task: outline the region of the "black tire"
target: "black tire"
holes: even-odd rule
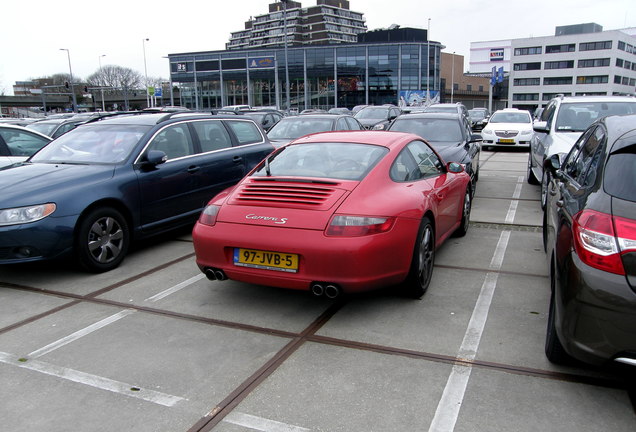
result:
[[[533,185],[539,185],[540,183],[539,181],[536,177],[532,169],[531,154],[531,152],[529,155],[527,167],[527,183]]]
[[[468,231],[469,227],[469,222],[472,205],[472,198],[473,194],[469,185],[466,190],[462,210],[462,218],[459,226],[453,234],[453,236],[457,237],[461,237],[465,236]]]
[[[545,209],[547,203],[547,200],[548,190],[551,179],[551,175],[549,171],[547,171],[544,167],[543,174],[541,184],[541,195],[540,200],[542,210],[546,210]]]
[[[419,228],[409,272],[408,276],[402,285],[402,290],[405,295],[412,298],[419,299],[424,295],[428,288],[431,280],[433,270],[435,253],[435,238],[433,226],[428,218],[424,217]]]
[[[75,253],[79,262],[86,270],[96,273],[101,273],[114,269],[122,262],[129,248],[130,238],[128,223],[121,213],[112,208],[105,207],[94,209],[84,216],[80,222],[75,243]]]
[[[547,328],[546,332],[545,351],[546,356],[551,363],[562,365],[570,365],[575,361],[565,350],[558,337],[555,324],[556,314],[555,286],[556,282],[555,277],[554,263],[552,263],[550,275],[551,281],[551,293]]]

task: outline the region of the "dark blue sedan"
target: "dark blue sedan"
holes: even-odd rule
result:
[[[195,222],[200,212],[214,195],[236,182],[274,149],[262,129],[250,118],[173,113],[130,115],[83,125],[53,141],[25,162],[0,169],[0,265],[51,259],[71,255],[85,268],[94,272],[104,272],[117,267],[125,257],[131,241],[157,234]]]

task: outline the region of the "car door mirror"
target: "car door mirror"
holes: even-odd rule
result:
[[[464,171],[464,169],[462,165],[456,162],[450,162],[447,164],[447,168],[448,172],[455,173],[455,174],[460,173]]]
[[[483,138],[481,134],[471,134],[470,137],[470,143],[475,142],[483,141]]]
[[[143,159],[142,163],[147,166],[153,166],[153,167],[166,162],[168,158],[165,152],[158,150],[149,150],[146,154],[145,158]]]
[[[550,131],[547,122],[543,121],[537,121],[533,123],[533,130],[536,132],[545,133],[549,133]]]
[[[550,156],[548,160],[548,164],[547,168],[554,173],[555,173],[560,169],[561,165],[561,159],[560,154],[557,153]]]

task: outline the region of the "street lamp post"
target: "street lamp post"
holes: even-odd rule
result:
[[[107,56],[105,55],[100,55],[98,58],[99,63],[100,79],[101,83],[100,85],[101,89],[102,111],[106,111],[105,107],[104,94],[104,88],[103,90],[104,82],[103,71],[102,69],[101,58]]]
[[[283,4],[284,32],[283,31],[284,43],[285,67],[286,93],[286,100],[287,112],[289,115],[290,109],[290,85],[289,78],[288,55],[287,30],[287,4],[288,0],[280,0]]]
[[[69,49],[60,48],[62,49],[59,49],[67,52],[70,76],[70,87],[72,96],[73,112],[77,112],[77,107],[75,91],[74,90],[73,77],[71,64],[70,53]]]
[[[427,38],[427,59],[426,64],[427,66],[426,84],[426,104],[430,103],[429,102],[430,94],[430,23],[431,19],[429,18],[428,17]]]
[[[453,52],[452,57],[452,63],[451,82],[452,80],[451,87],[451,98],[450,102],[453,103],[454,87],[454,76],[455,52]]]
[[[142,38],[142,42],[143,54],[144,62],[145,82],[145,89],[147,98],[147,107],[150,107],[150,99],[148,87],[148,81],[147,68],[146,59],[145,42],[150,40],[148,39],[150,38]]]

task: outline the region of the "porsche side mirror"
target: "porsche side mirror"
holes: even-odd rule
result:
[[[447,168],[448,172],[455,173],[460,173],[464,171],[464,169],[462,165],[456,162],[450,162],[447,164]]]

